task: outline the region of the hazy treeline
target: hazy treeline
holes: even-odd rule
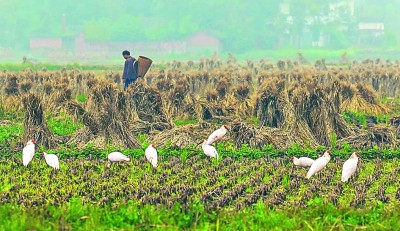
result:
[[[205,32],[219,39],[225,51],[240,52],[257,49],[273,49],[286,44],[288,40],[295,41],[301,39],[307,25],[307,16],[316,18],[329,15],[330,10],[329,3],[347,2],[351,0],[285,0],[254,0],[250,1],[230,0],[218,0],[210,1],[190,0],[186,1],[176,0],[165,1],[157,0],[87,0],[83,2],[77,0],[63,1],[43,0],[39,1],[1,0],[0,5],[0,21],[2,26],[0,32],[0,47],[7,47],[21,49],[29,48],[29,39],[33,37],[55,37],[66,36],[74,37],[80,33],[84,32],[87,39],[101,41],[152,41],[183,40],[200,31]],[[397,11],[400,7],[400,2],[396,0],[386,0],[384,5],[382,1],[372,0],[354,0],[355,12],[352,16],[344,9],[334,20],[327,23],[317,19],[309,29],[314,36],[322,32],[330,36],[327,48],[346,48],[352,45],[356,39],[358,23],[362,21],[385,22],[385,33],[381,46],[397,48],[400,34],[396,27]],[[288,3],[290,7],[290,15],[293,21],[288,24],[287,15],[282,14],[282,3]],[[65,15],[65,30],[62,29],[62,14]],[[344,25],[348,27],[348,31],[340,30]],[[300,47],[302,43],[294,43]]]

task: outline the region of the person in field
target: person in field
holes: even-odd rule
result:
[[[126,90],[130,84],[136,81],[138,77],[138,63],[136,59],[132,57],[131,56],[129,51],[125,50],[122,53],[123,56],[125,60],[124,70],[123,73],[122,78],[124,85],[124,91],[126,91]]]

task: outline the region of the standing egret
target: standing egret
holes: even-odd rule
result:
[[[43,151],[42,155],[45,159],[46,163],[55,170],[59,170],[59,161],[58,157],[54,154],[48,154],[44,152]]]
[[[307,180],[308,179],[312,176],[316,174],[322,170],[327,165],[330,160],[330,150],[327,150],[322,157],[319,158],[314,161],[306,175]]]
[[[226,125],[221,126],[219,129],[216,130],[212,133],[211,134],[208,138],[206,142],[206,144],[210,145],[219,140],[226,134],[228,129]]]
[[[206,140],[203,139],[202,142],[202,148],[205,155],[210,157],[213,158],[217,158],[218,160],[218,155],[217,151],[214,146],[207,144]]]
[[[155,148],[154,144],[151,144],[146,148],[145,153],[146,159],[148,160],[154,169],[157,168],[157,160],[158,162],[157,158],[158,156],[157,154],[157,150]]]
[[[30,163],[33,158],[35,151],[35,146],[33,138],[32,140],[29,140],[26,145],[23,149],[22,153],[23,155],[22,157],[23,161],[23,165],[26,166]]]
[[[358,152],[354,152],[350,157],[343,165],[341,181],[343,182],[347,182],[349,179],[355,172],[357,168],[358,162]]]

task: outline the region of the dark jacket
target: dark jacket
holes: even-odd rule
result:
[[[136,80],[138,77],[138,63],[135,58],[131,57],[131,58],[126,59],[125,63],[124,68],[122,79]]]

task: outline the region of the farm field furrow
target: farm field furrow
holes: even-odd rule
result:
[[[334,203],[341,207],[350,207],[357,198],[362,197],[364,203],[353,204],[361,208],[365,203],[373,205],[379,201],[384,202],[396,201],[396,194],[400,187],[399,181],[395,177],[398,173],[398,160],[381,161],[378,166],[374,160],[364,163],[349,183],[340,183],[340,175],[341,161],[333,161],[319,174],[314,178],[308,180],[304,178],[306,169],[293,169],[292,164],[284,159],[272,159],[276,163],[274,168],[269,167],[272,163],[261,159],[240,161],[240,164],[219,162],[211,162],[205,158],[195,159],[204,166],[195,172],[190,165],[183,164],[175,167],[168,174],[168,169],[164,169],[164,165],[168,166],[169,162],[161,163],[156,173],[152,173],[147,162],[141,161],[116,165],[108,169],[105,162],[98,159],[90,159],[62,160],[60,172],[54,172],[45,165],[44,161],[36,162],[27,168],[21,168],[19,160],[6,161],[2,160],[0,164],[1,173],[0,180],[4,183],[0,192],[1,203],[14,203],[23,205],[27,207],[47,205],[60,205],[67,202],[72,198],[81,197],[84,203],[97,203],[101,205],[105,203],[118,204],[125,203],[130,199],[145,204],[163,205],[169,207],[178,202],[185,206],[189,206],[194,200],[201,200],[208,207],[224,208],[233,206],[244,202],[245,206],[250,206],[258,202],[264,202],[273,207],[288,206],[298,204],[303,204],[315,198],[319,198],[326,203]],[[231,166],[235,166],[235,171],[231,171]],[[374,169],[371,176],[370,169]],[[267,182],[263,179],[268,176]]]
[[[168,216],[161,214],[163,210],[175,211],[177,217],[186,215],[190,221],[185,225],[178,223],[184,227],[193,227],[194,223],[204,228],[208,222],[198,215],[211,210],[219,214],[216,218],[209,214],[211,220],[226,217],[218,223],[223,227],[229,227],[228,220],[241,216],[241,212],[267,214],[273,211],[275,215],[279,214],[290,220],[295,220],[290,213],[304,213],[315,210],[316,208],[333,210],[334,206],[349,214],[360,209],[367,213],[399,205],[400,197],[400,184],[397,179],[399,172],[399,160],[364,160],[352,179],[346,183],[340,182],[342,159],[333,160],[323,171],[310,180],[305,180],[306,169],[295,167],[286,158],[238,159],[226,158],[218,162],[196,156],[187,158],[186,164],[176,157],[172,157],[160,163],[157,172],[153,172],[143,157],[128,163],[116,164],[107,169],[105,160],[96,158],[70,158],[61,161],[60,171],[54,172],[41,160],[35,160],[28,168],[22,168],[19,159],[0,159],[0,181],[4,183],[0,189],[1,210],[6,208],[21,213],[21,208],[31,211],[33,216],[46,212],[51,217],[58,216],[69,221],[63,224],[70,228],[97,226],[86,222],[99,217],[91,217],[92,209],[109,210],[108,214],[125,213],[119,218],[124,221],[114,227],[134,227],[139,221],[132,218],[133,215],[141,217],[150,212],[162,219],[151,224],[170,229],[178,228],[164,223]],[[294,228],[307,227],[310,223],[293,224],[289,222]],[[349,224],[345,214],[339,224]],[[197,216],[190,215],[195,207],[199,211]],[[380,212],[375,219],[385,216],[385,212]],[[63,214],[56,214],[57,207],[62,210]],[[362,227],[368,219],[356,224]],[[331,221],[325,223],[339,229]],[[53,225],[57,227],[63,226],[61,222]],[[266,218],[259,217],[262,224]],[[239,227],[243,227],[247,222],[242,222]],[[136,209],[137,213],[132,214],[132,209]],[[141,218],[150,222],[150,218]],[[0,221],[0,227],[6,223]],[[317,223],[323,227],[328,227]]]

